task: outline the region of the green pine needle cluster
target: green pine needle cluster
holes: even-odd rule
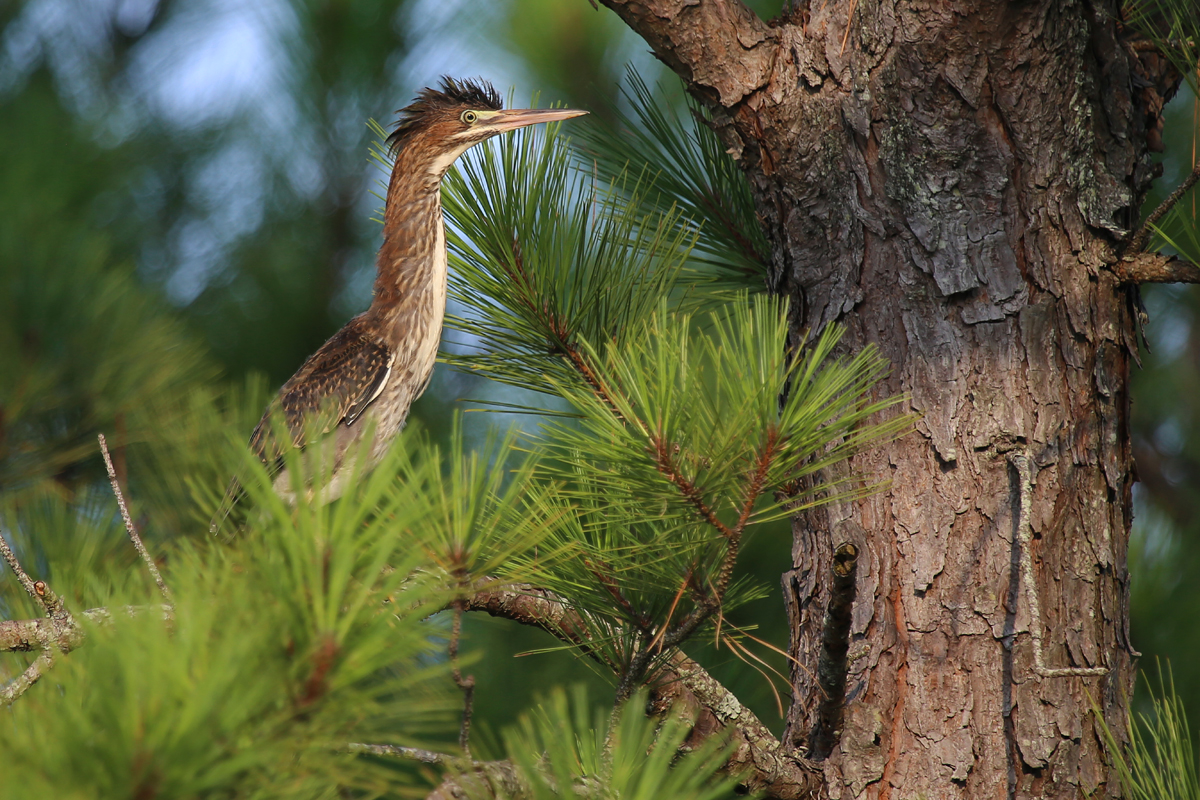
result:
[[[689,97],[686,104],[690,117],[685,119],[661,94],[653,92],[636,72],[629,70],[624,96],[629,112],[620,107],[610,108],[612,124],[581,125],[579,136],[588,166],[610,184],[621,185],[625,173],[640,176],[652,184],[645,198],[659,209],[678,208],[680,225],[699,229],[691,260],[717,285],[762,289],[770,259],[769,246],[755,212],[750,185],[714,131],[710,111]]]
[[[1125,12],[1127,23],[1145,37],[1179,74],[1193,98],[1200,98],[1200,17],[1194,0],[1138,0],[1129,5]],[[1196,203],[1200,196],[1200,187],[1194,187],[1176,202],[1159,222],[1151,226],[1154,234],[1149,243],[1148,250],[1168,252],[1194,264],[1200,264],[1200,222],[1196,214]],[[1195,151],[1195,139],[1193,139],[1193,155]]]
[[[1160,668],[1157,686],[1149,685],[1150,713],[1132,715],[1124,735],[1127,747],[1118,740],[1093,701],[1093,707],[1105,744],[1111,755],[1121,787],[1131,800],[1200,800],[1200,760],[1196,742],[1191,735],[1181,699],[1176,693],[1169,670],[1164,674]]]
[[[549,131],[522,130],[488,148],[478,148],[445,178],[443,194],[452,267],[450,295],[463,309],[448,316],[447,325],[473,346],[469,355],[447,355],[452,365],[514,386],[555,394],[559,385],[580,379],[578,344],[581,340],[618,346],[656,310],[660,298],[673,291],[694,239],[694,230],[681,224],[678,209],[644,210],[645,186],[633,181],[627,202],[616,202],[616,189],[598,184],[582,171],[568,141],[552,126]]]
[[[508,757],[514,762],[528,789],[528,800],[559,800],[563,798],[619,797],[623,800],[658,800],[662,798],[688,798],[692,800],[715,800],[732,796],[738,777],[717,774],[729,754],[729,747],[717,736],[688,753],[683,746],[691,731],[691,723],[674,715],[664,720],[648,719],[644,712],[645,702],[629,702],[617,715],[600,714],[581,691],[569,693],[559,690],[552,692],[539,707],[505,732],[504,740]],[[478,800],[491,796],[480,794]]]

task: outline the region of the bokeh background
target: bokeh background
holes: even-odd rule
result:
[[[484,76],[522,105],[534,95],[603,113],[621,101],[618,86],[629,68],[662,87],[662,103],[681,103],[679,85],[611,12],[575,0],[28,0],[0,5],[0,502],[3,524],[15,525],[28,504],[55,504],[69,522],[97,492],[101,468],[92,437],[100,429],[116,438],[118,468],[135,499],[144,498],[144,526],[153,537],[204,536],[205,526],[189,509],[188,458],[216,425],[244,439],[267,395],[347,319],[368,305],[380,227],[373,219],[383,174],[368,159],[370,117],[386,125],[415,92],[443,75]],[[1148,672],[1167,658],[1192,719],[1200,720],[1200,298],[1195,286],[1145,288],[1148,351],[1134,379],[1133,433],[1141,482],[1135,493],[1132,636]],[[465,649],[477,657],[479,728],[501,726],[553,684],[602,680],[565,651],[526,654],[554,644],[538,634],[501,621],[470,619]],[[778,578],[788,564],[789,535],[784,525],[759,533],[741,561],[771,592],[735,619],[778,648],[787,645]],[[436,436],[446,435],[452,410],[498,390],[441,366],[413,417]],[[1168,106],[1161,186],[1176,186],[1196,159],[1197,102],[1185,91]],[[726,652],[696,653],[776,730],[781,724],[769,678]],[[531,424],[509,415],[468,414],[475,436],[491,425]],[[197,427],[186,411],[189,403],[220,409],[212,426]],[[80,541],[46,536],[42,558]],[[97,558],[111,558],[113,571],[127,567],[116,549],[97,546]],[[782,659],[762,645],[758,655],[784,673]],[[778,11],[778,1],[751,4],[766,19]]]

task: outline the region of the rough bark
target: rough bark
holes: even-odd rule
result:
[[[847,540],[860,549],[843,734],[825,763],[826,793],[839,798],[1114,797],[1118,792],[1088,706],[1091,693],[1113,731],[1123,730],[1133,674],[1128,622],[1127,546],[1133,477],[1128,425],[1128,371],[1135,348],[1135,290],[1118,258],[1153,172],[1147,151],[1147,113],[1133,87],[1138,55],[1120,40],[1116,3],[1039,0],[1018,3],[882,0],[805,3],[769,27],[729,0],[606,0],[713,109],[718,131],[750,178],[773,255],[771,288],[791,296],[795,334],[835,321],[848,326],[848,347],[875,343],[894,364],[887,392],[906,392],[920,420],[915,435],[854,460],[849,468],[892,486],[871,498],[803,514],[795,523],[792,567],[783,580],[791,620],[794,698],[784,742],[804,753],[821,698],[813,682],[830,585],[828,553]],[[1047,667],[1109,667],[1105,677],[1039,677],[1033,670],[1028,604],[1018,568],[1021,482],[1009,459],[1027,452],[1033,479],[1029,512]]]

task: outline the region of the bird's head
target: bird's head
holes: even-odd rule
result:
[[[439,178],[466,149],[498,134],[537,123],[558,121],[584,115],[587,111],[568,109],[504,109],[499,95],[489,82],[478,80],[458,80],[443,76],[440,87],[423,89],[412,103],[399,111],[399,121],[386,142],[394,156],[404,155],[410,168],[424,166],[428,173]]]

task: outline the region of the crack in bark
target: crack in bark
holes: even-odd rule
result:
[[[822,640],[817,672],[818,685],[824,696],[819,705],[817,722],[809,738],[810,744],[809,757],[818,760],[827,758],[841,737],[848,666],[847,658],[852,608],[855,600],[858,550],[853,544],[848,542],[840,545],[835,551],[832,566],[832,587],[823,623]]]

